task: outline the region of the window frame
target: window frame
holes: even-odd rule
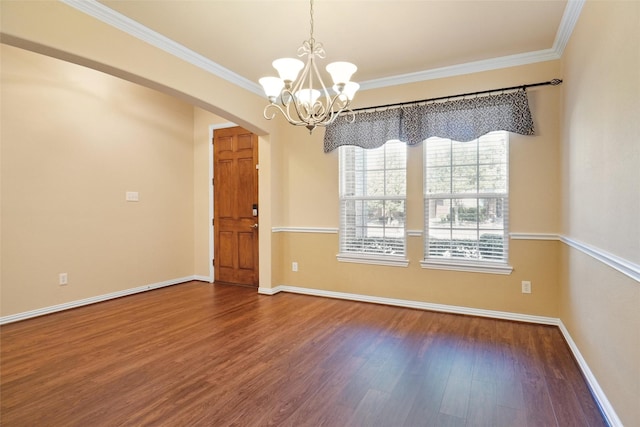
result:
[[[390,143],[401,145],[405,151],[404,160],[404,168],[389,168],[386,157],[383,169],[371,170],[385,174],[390,170],[402,170],[404,174],[404,194],[400,196],[383,194],[384,195],[365,195],[345,194],[346,186],[346,173],[353,172],[355,180],[356,170],[347,171],[344,166],[346,161],[356,161],[354,155],[353,160],[349,160],[345,158],[350,149],[354,154],[359,150],[366,152],[372,150],[354,146],[339,146],[338,162],[339,178],[339,252],[336,257],[338,261],[343,262],[358,263],[391,266],[407,267],[409,263],[407,256],[407,236],[406,229],[407,195],[406,187],[407,183],[407,163],[408,149],[406,143],[398,140],[391,140],[376,149],[386,147]],[[385,254],[370,252],[345,251],[345,234],[347,233],[345,215],[345,206],[348,201],[362,202],[379,201],[383,203],[389,201],[401,201],[404,207],[404,221],[401,227],[393,227],[402,229],[401,235],[402,245],[402,254]],[[355,228],[369,229],[367,225]],[[382,226],[384,239],[386,227]],[[366,182],[366,175],[362,180]],[[355,208],[353,215],[357,215]]]
[[[421,268],[432,269],[501,274],[510,274],[513,269],[509,264],[509,134],[505,131],[500,131],[505,141],[504,162],[499,163],[505,165],[504,191],[480,191],[480,167],[482,163],[480,156],[480,141],[484,136],[477,138],[477,149],[475,163],[468,165],[455,164],[453,156],[453,142],[465,145],[465,142],[452,141],[448,138],[437,138],[438,141],[448,140],[450,144],[449,163],[445,166],[453,171],[454,167],[474,166],[476,171],[474,176],[476,188],[476,192],[454,192],[453,172],[449,185],[448,192],[436,193],[427,192],[428,178],[428,140],[423,141],[423,205],[424,227],[423,258],[420,262]],[[434,200],[447,200],[451,201],[465,199],[476,200],[476,212],[479,212],[480,199],[502,199],[503,213],[502,235],[503,251],[504,257],[499,260],[485,260],[473,257],[468,258],[460,257],[440,257],[430,256],[430,208],[429,201]],[[478,213],[476,213],[476,225],[477,240],[479,243],[482,229]],[[449,228],[453,234],[455,229],[452,222]]]

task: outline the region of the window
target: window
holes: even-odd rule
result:
[[[339,148],[340,191],[340,253],[337,258],[342,261],[365,262],[393,265],[407,265],[405,258],[406,153],[406,144],[395,139],[376,149],[365,149],[353,146],[343,146]]]
[[[421,266],[428,268],[447,268],[471,271],[484,271],[508,274],[512,269],[506,265],[508,258],[508,133],[500,131],[487,134],[473,141],[459,142],[441,138],[430,138],[424,141],[424,163],[425,167],[424,182],[425,235],[425,259]]]

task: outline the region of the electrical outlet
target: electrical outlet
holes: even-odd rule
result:
[[[292,262],[292,270],[293,272],[297,272],[298,270],[298,263],[296,262]]]
[[[529,294],[532,292],[531,287],[531,282],[529,281],[522,281],[521,283],[522,289],[522,293],[526,293]]]
[[[126,201],[135,202],[139,201],[139,193],[134,191],[127,191],[125,194],[125,199]]]
[[[68,274],[66,273],[60,273],[59,276],[59,285],[67,285],[68,283]]]

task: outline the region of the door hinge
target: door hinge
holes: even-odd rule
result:
[[[216,220],[212,219],[212,226],[216,225],[214,223],[214,221]]]
[[[212,259],[212,265],[215,266],[215,261],[214,263],[215,259]]]
[[[213,187],[214,185],[214,178],[212,178],[211,183]]]

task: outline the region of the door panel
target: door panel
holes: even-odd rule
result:
[[[215,275],[216,281],[238,284],[258,286],[258,228],[254,225],[258,223],[258,216],[254,214],[253,208],[258,202],[257,136],[239,127],[218,130],[214,131],[214,219]]]
[[[254,262],[252,249],[254,242],[254,232],[244,232],[239,234],[239,244],[240,248],[239,252],[239,268],[244,270],[248,270],[253,269]]]

